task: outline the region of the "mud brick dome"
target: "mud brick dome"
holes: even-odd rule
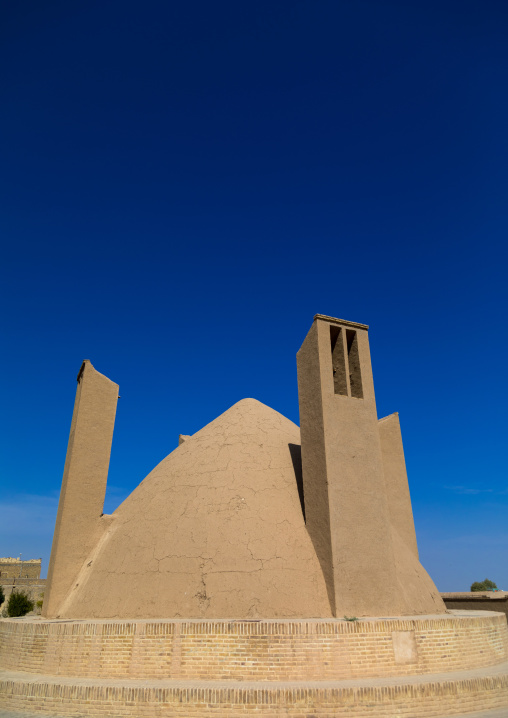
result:
[[[110,517],[102,514],[118,393],[118,386],[102,375],[86,360],[80,371],[43,611],[48,618],[206,618],[318,618],[355,616],[393,616],[442,613],[446,610],[435,586],[419,562],[398,415],[377,419],[366,325],[317,315],[298,355],[298,380],[301,428],[255,399],[243,399],[191,437],[181,437],[180,445],[160,463]]]
[[[330,615],[323,575],[304,522],[289,449],[299,446],[299,430],[294,424],[273,410],[252,399],[241,401],[181,445],[160,463],[115,512],[114,522],[106,532],[100,550],[92,553],[62,608],[65,614],[80,617],[128,616],[133,617],[197,617]]]

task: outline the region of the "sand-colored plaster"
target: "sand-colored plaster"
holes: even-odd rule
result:
[[[71,427],[48,573],[43,609],[43,616],[55,617],[66,596],[72,587],[84,561],[97,543],[109,522],[109,517],[102,516],[106,487],[119,386],[95,370],[89,361],[84,361],[78,376],[78,384]]]
[[[361,381],[350,360],[346,365],[347,395],[338,394],[334,378],[330,326],[340,325],[340,320],[330,321],[318,314],[297,356],[302,450],[302,465],[307,526],[322,565],[335,615],[407,615],[413,613],[444,612],[445,608],[437,590],[417,559],[413,547],[405,544],[405,524],[400,537],[396,511],[393,525],[386,488],[380,436],[377,417],[367,329],[357,325],[351,330],[351,323],[344,323],[339,340],[344,342],[344,353],[347,357],[346,331],[355,332],[359,356],[353,359],[361,372]],[[362,399],[354,397],[360,383]]]
[[[305,419],[300,426],[302,453],[303,488],[307,529],[311,538],[324,575],[333,617],[338,615],[336,611],[336,599],[333,568],[333,556],[327,471],[322,393],[320,383],[320,373],[317,322],[314,322],[297,356],[298,378],[298,391],[301,415],[303,406]]]
[[[379,420],[378,427],[381,443],[382,458],[386,490],[391,522],[406,545],[411,548],[418,558],[418,551],[409,488],[398,412]]]
[[[322,572],[304,523],[290,447],[299,446],[299,428],[275,411],[253,399],[246,399],[236,404],[210,424],[189,438],[164,459],[113,514],[113,521],[99,548],[89,554],[76,586],[58,612],[60,617],[85,618],[234,617],[238,618],[277,617],[325,617],[331,614]]]

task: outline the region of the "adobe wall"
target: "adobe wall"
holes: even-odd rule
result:
[[[0,559],[0,585],[4,585],[5,582],[15,578],[20,578],[39,579],[41,570],[41,565],[42,559],[20,560],[19,558],[5,557]]]
[[[78,385],[73,414],[49,565],[43,611],[45,616],[54,616],[65,597],[73,586],[84,561],[104,533],[110,522],[110,517],[103,516],[103,510],[119,386],[94,369],[90,361],[84,360],[77,377]]]
[[[441,594],[447,608],[452,610],[493,611],[503,613],[508,617],[508,592],[450,592]]]
[[[26,578],[21,579],[17,578],[0,582],[2,586],[5,598],[5,602],[2,606],[2,609],[6,607],[6,604],[13,590],[21,591],[27,594],[29,598],[36,602],[42,599],[45,591],[46,583],[46,579]]]

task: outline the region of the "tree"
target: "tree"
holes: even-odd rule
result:
[[[0,606],[2,605],[5,599],[5,595],[3,590],[3,586],[1,584],[0,586]]]
[[[33,610],[34,606],[34,602],[30,599],[26,593],[19,591],[13,590],[9,598],[7,605],[7,615],[10,617],[18,617],[26,614]]]
[[[497,585],[492,581],[486,578],[483,582],[474,582],[471,586],[470,590],[473,592],[482,591],[488,591],[497,590]]]

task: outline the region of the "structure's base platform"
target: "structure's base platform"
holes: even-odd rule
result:
[[[392,618],[372,618],[350,621],[336,619],[268,620],[161,620],[157,621],[6,619],[0,621],[0,668],[43,675],[78,676],[85,678],[262,681],[313,681],[398,676],[464,670],[498,664],[508,659],[508,630],[505,615],[492,612],[457,611],[449,614]]]
[[[232,620],[66,621],[35,619],[6,619],[0,621],[0,707],[52,714],[136,718],[193,717],[290,716],[301,718],[428,718],[507,706],[508,715],[508,628],[504,614],[466,611],[434,616],[367,619],[356,621],[314,619],[242,621]]]
[[[172,716],[188,718],[257,716],[268,717],[292,716],[300,718],[395,718],[430,718],[504,707],[508,707],[508,661],[495,667],[441,674],[341,681],[283,682],[252,682],[144,680],[110,680],[67,678],[0,671],[0,707],[15,710],[56,714],[69,718],[73,716],[132,717],[161,718]]]

